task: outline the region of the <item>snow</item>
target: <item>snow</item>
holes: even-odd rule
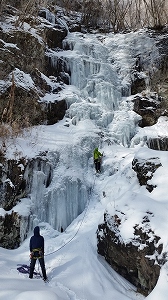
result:
[[[17,68],[15,68],[9,75],[7,81],[5,82],[2,80],[0,80],[0,92],[5,91],[10,85],[11,87],[12,76],[14,76],[15,80],[15,85],[22,88],[26,90],[35,89],[34,83],[30,75],[25,73]]]
[[[168,249],[167,200],[168,188],[167,184],[168,170],[167,152],[150,150],[144,142],[150,137],[166,136],[167,132],[167,118],[161,117],[155,126],[143,128],[138,127],[139,116],[133,110],[130,93],[131,67],[134,63],[136,56],[141,52],[146,66],[152,67],[158,54],[153,40],[140,31],[136,33],[109,35],[69,34],[65,42],[71,45],[71,51],[49,52],[55,65],[58,57],[63,57],[64,61],[72,71],[70,86],[65,86],[64,90],[54,97],[66,99],[69,106],[67,113],[63,120],[56,124],[49,126],[37,126],[25,131],[22,136],[10,141],[6,152],[7,158],[18,158],[22,156],[30,159],[45,151],[53,164],[53,179],[48,188],[44,187],[45,174],[44,170],[34,170],[32,192],[29,199],[23,199],[13,210],[26,217],[30,210],[34,209],[33,226],[38,224],[45,239],[45,259],[47,274],[50,281],[46,283],[39,279],[34,278],[30,280],[27,275],[20,274],[17,270],[17,264],[29,264],[29,239],[32,233],[24,240],[19,248],[14,250],[7,250],[0,247],[0,300],[42,299],[58,300],[112,300],[141,300],[145,297],[137,293],[135,287],[115,272],[101,256],[97,254],[97,245],[96,232],[99,224],[103,222],[104,211],[113,214],[121,212],[121,230],[123,241],[128,242],[133,236],[133,225],[142,223],[142,219],[148,212],[152,230],[161,238],[159,242],[163,244],[163,251],[167,253]],[[157,158],[162,165],[154,174],[150,183],[158,186],[150,193],[144,187],[139,185],[136,174],[132,169],[132,161],[135,156],[141,159]],[[151,300],[166,300],[168,291],[167,280],[167,262],[162,268],[157,285],[146,299]],[[96,175],[94,169],[92,155],[95,146],[99,146],[99,150],[104,154],[102,164],[102,174]],[[15,69],[17,76],[17,83],[26,88],[34,86],[29,75]],[[53,101],[53,93],[44,95],[41,101]],[[57,230],[63,224],[65,230],[61,233]],[[147,61],[149,48],[151,53],[151,61]],[[1,207],[0,215],[4,216],[5,212]],[[143,243],[140,248],[144,247]]]

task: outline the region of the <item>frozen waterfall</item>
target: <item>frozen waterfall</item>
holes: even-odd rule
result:
[[[136,63],[136,58],[139,53],[138,47],[134,48],[135,44],[142,42],[141,50],[144,61],[148,51],[147,47],[151,49],[151,41],[141,33],[121,34],[114,35],[110,34],[105,36],[98,34],[69,33],[63,43],[64,50],[57,51],[51,50],[47,50],[46,55],[48,55],[52,68],[62,68],[61,71],[67,73],[70,77],[70,85],[67,85],[56,97],[66,99],[69,108],[63,121],[58,123],[55,130],[54,137],[58,155],[48,153],[47,156],[49,161],[52,166],[52,177],[49,186],[45,184],[48,171],[43,168],[34,169],[31,197],[33,208],[34,219],[41,221],[47,222],[56,229],[62,231],[84,210],[90,198],[90,194],[94,184],[93,176],[94,172],[92,153],[95,146],[101,146],[107,144],[119,144],[125,147],[130,147],[132,137],[135,135],[137,124],[141,117],[133,112],[133,104],[131,96],[131,86],[132,70]],[[147,44],[144,38],[148,39]]]

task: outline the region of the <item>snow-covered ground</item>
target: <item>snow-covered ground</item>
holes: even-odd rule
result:
[[[80,178],[91,190],[84,211],[72,221],[63,233],[58,232],[47,222],[40,220],[41,233],[45,239],[45,257],[46,267],[49,283],[45,283],[40,279],[29,280],[28,276],[17,272],[17,264],[29,264],[29,236],[17,250],[6,250],[0,247],[0,300],[44,299],[55,300],[111,300],[144,299],[144,297],[136,292],[136,288],[116,273],[97,253],[97,244],[96,233],[98,226],[103,220],[103,216],[106,209],[112,214],[117,210],[126,211],[128,218],[123,227],[122,234],[125,241],[132,237],[134,224],[140,222],[143,215],[148,210],[152,212],[151,225],[156,234],[161,237],[164,252],[168,251],[168,228],[167,221],[168,203],[167,199],[168,191],[168,165],[167,152],[150,150],[145,144],[145,139],[149,137],[166,136],[168,125],[168,119],[161,117],[157,124],[149,128],[139,128],[137,124],[140,117],[132,111],[133,106],[130,95],[130,70],[135,61],[135,56],[143,52],[144,64],[153,66],[153,60],[158,54],[153,41],[142,32],[123,35],[95,35],[70,34],[65,42],[70,44],[73,51],[49,52],[55,64],[58,56],[63,58],[71,67],[71,85],[58,95],[54,95],[58,99],[64,96],[69,104],[69,109],[64,119],[57,124],[50,126],[39,126],[32,128],[29,132],[9,143],[6,155],[10,158],[17,156],[34,157],[41,152],[60,153],[60,160],[55,171],[55,178],[60,179],[59,186],[60,190],[65,177],[73,178]],[[139,185],[136,174],[132,169],[132,161],[135,156],[145,159],[157,156],[162,165],[154,174],[151,183],[158,186],[151,193]],[[159,280],[155,288],[147,298],[149,300],[166,300],[168,291],[167,263],[162,267]],[[99,146],[99,150],[104,154],[102,164],[102,173],[96,176],[93,164],[92,152],[95,146]],[[32,199],[23,199],[22,203],[14,209],[24,215],[28,213]],[[40,100],[52,100],[53,93]],[[52,186],[58,189],[57,181],[52,181]],[[148,59],[148,50],[151,50],[150,65]],[[39,214],[33,224],[39,223]],[[56,214],[56,209],[53,205],[52,210]],[[4,210],[0,208],[0,213],[5,214]],[[29,80],[21,80],[27,84]],[[36,186],[36,194],[38,194],[38,186]],[[72,190],[70,196],[75,197]],[[68,200],[73,202],[73,198]]]
[[[29,264],[29,238],[24,241],[18,250],[10,250],[0,249],[0,262],[1,266],[0,279],[1,283],[0,288],[0,299],[16,300],[27,299],[61,299],[84,300],[102,299],[102,296],[106,300],[118,298],[122,300],[129,299],[145,299],[142,295],[137,294],[135,288],[112,269],[97,252],[97,246],[96,233],[97,227],[103,220],[103,216],[105,209],[114,213],[115,209],[123,211],[127,210],[128,219],[123,230],[122,235],[125,240],[131,237],[132,231],[132,225],[141,220],[141,216],[148,210],[152,211],[154,215],[152,223],[152,227],[159,236],[164,244],[164,251],[167,251],[168,238],[167,233],[167,195],[168,191],[167,184],[167,152],[161,152],[150,150],[146,147],[128,148],[113,145],[103,147],[99,150],[104,151],[103,166],[103,173],[96,176],[92,165],[87,180],[92,182],[92,192],[86,208],[83,213],[79,215],[63,233],[54,230],[49,224],[40,222],[41,233],[45,239],[45,258],[47,274],[49,278],[50,282],[46,284],[40,279],[36,279],[30,280],[27,275],[22,274],[17,271],[18,264]],[[144,187],[139,187],[136,175],[131,168],[131,163],[135,153],[146,158],[157,155],[160,159],[163,166],[156,171],[151,183],[157,183],[157,187],[150,195]],[[157,285],[151,294],[146,299],[166,299],[167,295],[167,264],[162,268],[160,277]],[[61,126],[57,125],[45,127],[48,132],[48,137],[52,133],[52,129]],[[25,214],[25,206],[18,209]],[[113,175],[109,175],[115,169],[119,169]],[[36,271],[40,267],[36,265]],[[45,144],[45,134],[44,137],[43,143]]]

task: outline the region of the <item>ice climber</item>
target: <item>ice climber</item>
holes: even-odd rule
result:
[[[94,161],[96,172],[100,173],[101,169],[100,171],[101,163],[101,157],[104,155],[100,152],[99,152],[98,148],[95,148],[94,153]]]
[[[40,230],[39,226],[36,226],[34,229],[34,234],[30,239],[30,259],[31,259],[30,263],[30,267],[29,278],[33,278],[33,274],[35,266],[37,259],[38,259],[40,264],[43,277],[43,280],[46,281],[47,279],[45,266],[44,257],[44,237],[40,235]]]

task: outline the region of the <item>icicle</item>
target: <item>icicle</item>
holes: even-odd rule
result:
[[[50,23],[55,24],[55,15],[48,10],[46,10],[46,18]]]

